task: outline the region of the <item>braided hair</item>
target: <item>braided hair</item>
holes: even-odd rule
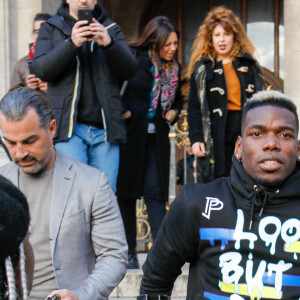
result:
[[[8,299],[13,300],[21,299],[26,300],[28,299],[28,293],[26,276],[25,271],[25,258],[23,245],[23,241],[27,233],[30,219],[28,205],[25,196],[9,181],[0,175],[0,300]],[[18,290],[16,282],[20,278],[20,287]]]

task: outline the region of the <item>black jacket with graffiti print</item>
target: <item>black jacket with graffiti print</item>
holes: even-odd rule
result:
[[[207,184],[187,185],[182,188],[182,192],[172,204],[162,226],[156,241],[149,253],[143,269],[144,273],[140,290],[140,294],[165,295],[170,295],[175,280],[181,272],[181,268],[186,261],[190,263],[187,298],[191,300],[206,299],[299,299],[300,293],[300,220],[299,216],[300,206],[300,172],[297,168],[292,175],[286,179],[274,193],[267,193],[259,188],[243,169],[242,164],[234,158],[230,177],[224,177]]]

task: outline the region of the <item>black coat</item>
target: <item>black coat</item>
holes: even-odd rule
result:
[[[120,199],[137,199],[142,196],[143,178],[144,173],[148,125],[149,121],[147,115],[150,103],[150,93],[152,89],[153,75],[151,71],[152,63],[147,53],[143,50],[137,49],[136,53],[136,57],[139,63],[139,69],[134,78],[130,80],[127,87],[123,98],[124,106],[124,110],[130,110],[132,115],[130,118],[126,119],[127,141],[125,145],[121,148],[120,155],[120,163],[117,188],[117,194]],[[155,138],[158,162],[162,183],[163,193],[163,201],[168,202],[168,196],[169,175],[170,159],[169,126],[161,115],[160,104],[158,104],[156,114],[154,121],[156,128]],[[177,90],[175,99],[171,108],[180,112],[182,107],[183,101],[179,85]]]
[[[225,171],[225,135],[227,111],[227,90],[222,61],[213,63],[209,58],[204,58],[199,61],[197,61],[190,82],[190,90],[188,106],[189,137],[192,145],[196,142],[204,142],[204,136],[202,124],[202,112],[200,106],[200,102],[199,95],[201,94],[204,99],[208,104],[210,114],[211,130],[211,135],[213,139],[213,151],[215,163],[215,177],[223,176]],[[246,100],[250,98],[254,93],[265,88],[264,80],[262,76],[262,72],[258,64],[248,53],[236,58],[232,63],[240,82],[241,92],[241,108]],[[204,81],[204,88],[203,82],[199,82],[202,77],[198,75],[205,70]],[[201,89],[205,92],[203,94],[198,91]]]
[[[51,104],[57,124],[57,131],[55,137],[55,141],[64,141],[71,137],[76,125],[78,108],[78,104],[82,87],[82,73],[83,69],[80,62],[79,55],[81,48],[77,48],[72,42],[70,37],[75,21],[69,14],[67,4],[64,2],[58,10],[57,14],[42,24],[35,49],[35,54],[33,62],[33,72],[40,78],[48,83],[47,97]],[[96,5],[94,11],[94,15],[103,26],[113,25],[107,30],[113,42],[108,47],[101,47],[96,43],[92,43],[91,63],[93,83],[99,104],[103,110],[103,121],[107,136],[108,142],[125,142],[125,128],[122,113],[122,108],[119,91],[121,81],[131,78],[135,73],[137,64],[126,42],[123,34],[121,28],[108,17],[106,12],[101,6]]]

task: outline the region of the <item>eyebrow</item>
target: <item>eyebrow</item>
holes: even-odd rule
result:
[[[247,128],[244,129],[246,130],[257,129],[264,130],[265,128],[265,126],[258,124],[254,124],[252,125]],[[289,130],[295,132],[296,132],[295,128],[288,126],[280,126],[279,129],[280,131],[285,130]]]
[[[21,140],[21,143],[23,143],[31,139],[39,138],[38,137],[38,135],[31,135],[31,136],[24,138],[26,139]],[[11,143],[16,143],[16,141],[13,141],[4,136],[3,135],[4,140]]]

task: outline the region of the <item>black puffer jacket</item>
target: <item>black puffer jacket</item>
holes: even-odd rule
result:
[[[187,299],[193,300],[206,299],[299,299],[300,291],[300,219],[299,215],[300,207],[300,170],[295,170],[293,174],[284,181],[276,192],[268,194],[257,187],[255,183],[245,172],[240,162],[233,158],[233,167],[229,178],[224,177],[207,184],[187,185],[182,188],[182,193],[172,204],[159,233],[156,241],[149,253],[143,269],[144,273],[141,286],[141,294],[171,294],[174,281],[181,272],[182,265],[186,262],[190,262],[190,266]]]
[[[51,103],[57,123],[56,141],[64,141],[71,137],[76,125],[77,115],[77,108],[82,86],[82,67],[79,58],[79,54],[82,48],[77,48],[70,39],[72,28],[76,21],[69,15],[67,3],[63,3],[58,10],[57,14],[42,24],[39,34],[35,50],[35,56],[33,62],[33,72],[40,78],[48,83],[48,91],[47,96]],[[92,74],[93,82],[98,100],[102,109],[103,121],[107,131],[107,140],[110,142],[117,142],[121,143],[125,141],[125,127],[122,115],[122,108],[120,100],[119,90],[121,81],[129,79],[134,75],[137,65],[136,61],[129,48],[126,42],[123,34],[121,28],[108,17],[106,11],[100,6],[96,4],[93,14],[98,21],[105,26],[111,25],[108,31],[112,39],[112,44],[107,47],[102,47],[93,42],[91,45],[92,52],[91,57]]]

